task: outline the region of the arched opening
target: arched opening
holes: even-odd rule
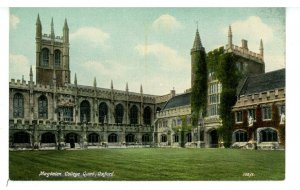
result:
[[[15,118],[23,118],[24,116],[24,99],[22,94],[18,93],[17,92],[14,96],[13,101],[13,114]]]
[[[167,135],[163,134],[161,136],[161,142],[167,142]]]
[[[86,100],[85,100],[81,102],[80,107],[80,121],[83,122],[90,122],[90,103]]]
[[[61,51],[59,50],[55,50],[54,53],[54,63],[55,67],[60,67],[61,61]]]
[[[49,49],[45,48],[43,48],[42,51],[42,55],[41,66],[48,67],[49,63]]]
[[[235,141],[236,142],[247,142],[247,133],[248,132],[239,130],[234,133]]]
[[[65,139],[66,143],[70,143],[70,148],[75,148],[75,143],[78,143],[79,142],[79,138],[77,134],[75,133],[69,133],[67,134]]]
[[[92,133],[88,135],[88,142],[91,143],[98,143],[99,141],[99,135],[95,133]]]
[[[104,124],[102,123],[106,122],[108,111],[108,107],[106,103],[105,102],[101,102],[103,103],[100,103],[99,108],[99,123]]]
[[[178,134],[174,134],[173,138],[175,143],[178,143],[179,141],[179,135]]]
[[[138,124],[138,109],[136,105],[133,105],[130,110],[130,124]]]
[[[18,132],[14,134],[13,137],[13,143],[30,143],[30,135],[28,133],[24,132]]]
[[[135,136],[132,134],[128,134],[127,136],[126,134],[125,140],[126,138],[126,143],[134,143],[135,141]]]
[[[144,134],[142,137],[142,143],[149,143],[150,141],[150,135],[148,134]]]
[[[114,143],[118,142],[118,135],[114,133],[113,133],[109,135],[108,138],[108,142],[110,143]]]
[[[54,134],[50,132],[45,132],[47,133],[42,134],[41,139],[41,143],[56,143],[55,134]]]
[[[185,136],[187,136],[187,142],[192,142],[192,135],[193,134],[189,133]]]
[[[268,128],[269,129],[267,129],[260,131],[260,136],[261,142],[277,142],[278,140],[278,135],[276,130]]]
[[[151,125],[151,109],[148,105],[144,110],[144,124],[147,125]]]
[[[73,107],[60,107],[58,110],[58,120],[61,121],[73,121]]]
[[[122,124],[123,121],[124,109],[122,105],[123,104],[117,104],[116,108],[115,109],[115,122],[118,124]]]
[[[217,130],[213,129],[214,130],[210,131],[209,135],[210,139],[210,147],[213,148],[217,148],[218,146],[218,137]]]
[[[39,118],[47,119],[48,117],[48,104],[47,97],[45,95],[41,95],[38,99],[38,114]]]

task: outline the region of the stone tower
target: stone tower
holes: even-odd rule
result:
[[[63,30],[63,36],[55,36],[53,18],[51,21],[51,34],[42,34],[42,25],[38,14],[36,24],[36,83],[39,84],[50,85],[54,85],[52,80],[55,71],[56,79],[56,86],[63,86],[70,83],[70,79],[69,56],[69,30],[66,18],[65,20]]]
[[[191,50],[191,86],[192,88],[195,80],[195,79],[197,64],[201,63],[200,62],[201,57],[201,53],[205,55],[205,50],[203,46],[202,45],[198,29],[198,27],[196,33],[193,46]]]

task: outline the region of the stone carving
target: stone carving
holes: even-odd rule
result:
[[[285,124],[285,114],[283,113],[281,113],[280,118],[280,124]]]
[[[248,127],[252,127],[253,125],[253,120],[252,116],[249,116],[248,119]]]

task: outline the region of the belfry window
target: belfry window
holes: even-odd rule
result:
[[[80,107],[80,121],[83,122],[90,122],[90,105],[88,101],[86,100],[85,100],[81,102]]]
[[[148,105],[144,110],[144,124],[149,125],[151,125],[151,109]]]
[[[38,102],[38,114],[39,118],[47,119],[48,117],[48,102],[46,96],[43,95],[39,97]]]
[[[23,118],[24,116],[24,99],[22,94],[18,93],[17,92],[14,96],[13,101],[13,111],[14,117]]]
[[[43,49],[42,50],[42,65],[40,66],[48,67],[49,63],[49,49],[45,48]]]
[[[100,103],[99,108],[99,123],[103,124],[103,123],[107,121],[108,107],[106,103],[105,102],[101,102],[103,103]]]
[[[115,122],[118,124],[122,124],[124,112],[123,106],[120,104],[118,104],[115,109]]]
[[[61,61],[61,54],[60,50],[55,50],[54,53],[54,63],[55,67],[60,67]]]
[[[133,105],[130,110],[130,124],[137,124],[138,122],[138,110],[137,106]]]

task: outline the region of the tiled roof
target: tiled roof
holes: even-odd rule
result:
[[[177,95],[170,99],[165,105],[163,109],[163,110],[177,107],[188,105],[190,105],[191,101],[191,93],[185,93],[183,94]]]
[[[285,86],[285,69],[281,69],[279,70],[278,70],[262,74],[251,76],[247,78],[238,94],[240,95],[244,95],[256,93],[263,92],[276,89],[279,88],[284,88]]]

